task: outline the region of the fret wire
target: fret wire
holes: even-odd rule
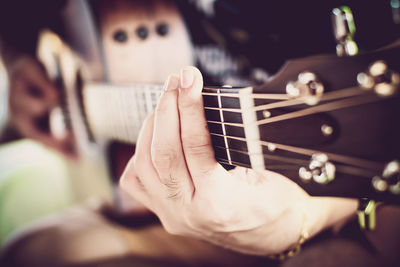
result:
[[[133,106],[132,111],[135,117],[136,125],[140,125],[141,121],[140,123],[139,105],[138,107],[137,102],[138,101],[136,96],[137,94],[135,90],[130,90],[132,99],[133,100],[132,103],[134,103],[134,108]],[[134,131],[137,131],[136,127],[133,127]]]
[[[124,124],[124,130],[126,135],[126,139],[129,140],[131,136],[129,126],[129,120],[130,122],[129,113],[130,109],[129,105],[128,100],[126,97],[122,97],[123,109],[122,107],[123,113],[124,120],[123,118]],[[120,94],[121,96],[123,95],[121,94]]]
[[[111,104],[109,103],[107,103],[108,108],[109,110],[108,112],[104,112],[104,117],[103,119],[108,121],[110,126],[106,131],[108,131],[113,138],[115,138],[114,121],[115,120],[110,120],[109,115],[112,114],[113,110],[113,107],[109,106]],[[108,88],[105,92],[105,99],[111,99],[109,98],[113,96],[109,94],[111,93],[110,92]],[[112,101],[110,101],[111,102],[112,104]]]
[[[230,153],[228,149],[229,149],[228,145],[228,141],[226,137],[224,137],[224,141],[226,148],[226,153],[228,158],[228,162],[232,163],[231,162],[231,157]],[[218,96],[218,105],[221,109],[222,108],[221,96],[219,94]],[[219,112],[220,114],[221,122],[225,122],[224,121],[223,111],[221,110]],[[226,131],[225,126],[223,123],[221,126],[223,134],[224,135],[226,135]],[[219,93],[220,93],[220,90],[216,91]]]
[[[379,169],[383,168],[383,164],[378,162],[371,161],[338,154],[326,152],[310,149],[305,148],[301,148],[293,146],[258,140],[251,140],[259,142],[263,146],[267,147],[269,145],[274,145],[278,149],[279,149],[295,153],[300,154],[311,156],[317,153],[322,153],[327,155],[329,159],[335,161],[350,165],[352,165],[364,168],[373,170],[375,169]],[[245,138],[241,137],[230,136],[226,136],[227,138],[245,142],[250,141]],[[210,133],[210,135],[218,136],[223,137],[223,135],[215,133]]]
[[[150,92],[148,89],[146,92],[145,90],[146,107],[147,115],[152,114],[150,113],[154,110],[153,109],[151,101],[151,97]]]
[[[120,139],[123,139],[123,131],[120,131],[123,129],[118,129],[120,125],[120,124],[124,124],[122,115],[123,117],[121,106],[122,106],[121,103],[120,95],[119,93],[116,97],[117,101],[113,104],[116,106],[117,113],[117,117],[118,116],[120,117],[118,119],[114,119],[116,122],[116,126],[117,130],[116,134],[118,135]],[[123,125],[122,128],[124,128]]]
[[[110,121],[111,119],[113,123],[113,130],[115,137],[119,140],[121,139],[120,132],[118,128],[119,123],[120,123],[120,117],[118,105],[118,98],[119,100],[118,94],[113,94],[113,93],[110,88],[109,91],[109,98],[111,103],[109,105],[112,107],[110,116],[109,117]],[[118,116],[119,118],[115,118],[113,117]]]
[[[138,94],[138,91],[134,90],[135,96],[135,101],[136,101],[135,105],[138,117],[138,124],[141,124],[142,120],[141,109],[140,102]]]

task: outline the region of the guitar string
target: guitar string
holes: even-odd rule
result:
[[[275,171],[280,171],[291,170],[296,171],[299,169],[294,165],[268,165],[266,170]],[[238,162],[232,161],[230,164],[226,159],[220,158],[216,158],[217,161],[224,164],[247,168],[251,169],[252,168],[249,164],[241,163],[243,162]],[[353,171],[347,167],[341,166],[336,166],[336,171],[341,173],[360,176],[359,170],[362,170],[360,169],[356,169],[356,171]],[[370,175],[364,174],[364,178],[372,179],[370,178],[374,175]],[[346,171],[347,168],[348,170]]]
[[[358,87],[352,87],[343,89],[336,91],[330,92],[323,95],[319,100],[322,101],[334,100],[368,93],[368,91],[362,90]],[[269,110],[282,107],[282,108],[297,105],[306,104],[305,100],[306,100],[310,97],[305,96],[297,98],[287,100],[285,101],[279,101],[262,105],[255,106],[252,110],[254,111]],[[240,113],[243,111],[239,108],[229,108],[209,107],[205,106],[204,109],[209,110],[215,110],[220,111],[220,110],[228,112],[235,112]]]
[[[263,155],[265,159],[266,158],[286,162],[302,164],[307,164],[309,163],[305,160],[293,158],[282,157],[282,156],[266,154],[262,153],[263,154],[257,154],[258,155]],[[214,148],[218,148],[226,151],[239,153],[242,154],[250,156],[253,155],[257,155],[255,154],[257,153],[250,153],[247,151],[238,150],[238,149],[229,148],[221,146],[213,146]]]
[[[349,99],[347,99],[331,102],[326,104],[322,104],[317,106],[303,109],[298,111],[292,112],[274,117],[261,120],[256,122],[258,126],[261,125],[295,118],[302,117],[322,112],[331,111],[344,108],[348,108],[354,106],[358,106],[372,102],[378,101],[383,99],[379,98],[375,95],[367,95],[365,96],[361,96]]]
[[[253,122],[257,125],[262,125],[275,122],[292,119],[300,117],[308,116],[313,114],[345,108],[365,104],[372,102],[378,101],[384,99],[378,97],[374,95],[367,95],[365,96],[361,96],[349,99],[347,99],[331,102],[308,108],[302,109],[297,111],[291,112],[273,117],[260,120]],[[207,122],[215,124],[225,125],[237,127],[245,127],[244,123],[221,122],[219,121],[207,120]]]
[[[136,91],[140,91],[142,93],[150,92],[163,93],[163,86],[157,85],[127,85],[121,84],[117,85],[113,84],[107,84],[92,82],[85,83],[85,87],[90,87],[105,88],[114,90],[124,90],[128,89]],[[248,95],[256,99],[279,100],[286,100],[290,98],[287,94],[265,94],[259,93],[255,94],[253,93]],[[219,93],[207,92],[202,91],[201,94],[207,96],[215,96],[230,97],[239,98],[238,93]],[[227,90],[227,88],[213,88],[205,87],[202,89],[211,90]],[[242,87],[245,88],[247,87]]]
[[[376,174],[371,172],[365,171],[365,169],[350,166],[336,165],[335,166],[337,171],[339,172],[348,174],[353,175],[362,176],[366,178],[370,178],[374,176]],[[284,162],[290,163],[290,164],[286,166],[293,166],[293,162],[294,163],[300,164],[298,165],[308,166],[309,162],[310,161],[295,158],[291,157],[285,157],[276,155],[264,154],[263,152],[262,156],[263,154],[264,159],[269,159]],[[215,146],[213,147],[225,150],[226,150],[230,152],[234,152],[249,156],[253,154],[246,151],[239,150],[230,148],[226,148],[221,146]],[[266,170],[270,169],[271,165],[267,164]],[[285,165],[280,165],[283,166]]]
[[[304,104],[304,100],[308,97],[303,97],[294,99],[290,99],[289,95],[283,94],[255,94],[254,93],[247,95],[255,99],[284,100],[287,101],[280,101],[254,107],[254,111],[277,108],[278,107],[286,107],[295,105]],[[327,93],[321,97],[320,101],[333,100],[338,98],[342,98],[362,94],[366,92],[362,90],[358,87],[351,87],[349,88],[341,89],[333,92]],[[154,85],[138,85],[134,86],[124,85],[120,85],[117,89],[130,88],[135,88],[136,94],[138,90],[143,92],[141,93],[162,93],[162,86]],[[202,95],[220,96],[235,97],[239,98],[238,94],[232,93],[216,93],[202,92]],[[226,108],[204,107],[206,109],[215,110],[219,110],[231,112],[243,112],[239,107],[238,109],[232,108]],[[104,88],[114,88],[115,85],[100,84],[94,83],[88,83],[94,85],[99,85]],[[211,88],[205,87],[205,89],[210,89],[218,91],[220,89],[222,90],[226,88]],[[238,126],[237,124],[232,126]]]
[[[258,140],[250,140],[256,142],[260,145],[267,148],[273,146],[274,148],[286,151],[304,155],[311,156],[314,154],[322,153],[327,155],[329,159],[334,161],[339,162],[346,164],[360,167],[373,170],[383,168],[383,163],[376,162],[343,155],[316,150],[298,147],[287,145],[277,143]],[[245,138],[218,134],[214,133],[210,133],[210,135],[224,137],[235,140],[243,141],[245,142],[250,141]]]

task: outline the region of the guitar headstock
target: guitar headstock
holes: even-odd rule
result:
[[[400,99],[399,88],[400,80],[399,47],[351,57],[321,56],[289,61],[270,83],[255,89],[254,105],[257,112],[257,123],[259,128],[266,168],[276,170],[285,174],[313,194],[346,196],[359,198],[364,197],[387,201],[400,202],[400,128],[398,116],[400,115]],[[282,90],[288,96],[287,100],[272,101],[268,99],[257,99],[257,93],[282,93]]]
[[[216,157],[223,163],[276,171],[285,175],[297,183],[312,195],[338,196],[360,198],[367,198],[400,204],[400,128],[398,116],[400,115],[400,78],[399,45],[392,48],[350,57],[339,57],[335,55],[317,56],[288,61],[271,81],[246,93],[246,89],[238,90],[238,97],[229,97],[229,92],[233,93],[234,89],[220,89],[220,111],[224,117],[222,129],[215,130],[215,123],[208,123],[214,144],[222,149],[216,149]],[[239,106],[242,118],[235,117]],[[210,116],[206,106],[206,115]]]

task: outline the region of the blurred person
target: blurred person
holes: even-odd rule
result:
[[[203,85],[201,73],[196,69],[189,67],[183,69],[179,75],[170,75],[165,84],[166,90],[161,99],[153,116],[148,119],[144,125],[138,142],[135,155],[127,167],[122,177],[122,185],[133,197],[138,199],[157,214],[166,229],[172,233],[203,239],[215,244],[246,254],[270,255],[294,248],[302,238],[304,230],[309,238],[334,225],[346,220],[355,213],[357,206],[356,201],[330,198],[312,198],[295,184],[279,174],[268,171],[260,172],[239,168],[229,171],[224,170],[214,159],[209,136],[206,130],[200,94]],[[45,75],[37,60],[14,50],[6,61],[11,81],[11,108],[16,110],[12,117],[21,132],[55,148],[65,151],[66,145],[52,139],[45,127],[36,128],[35,124],[57,103],[57,91]],[[350,247],[365,258],[353,264],[375,264],[377,259],[372,256],[364,248],[352,243]],[[100,226],[100,230],[108,229],[105,222],[100,219],[101,223],[92,223]],[[215,247],[214,253],[207,251],[213,256],[225,253]],[[175,244],[196,243],[195,241],[177,240]],[[119,249],[115,255],[124,255],[128,251]],[[337,264],[343,264],[347,259],[339,257]],[[6,43],[2,51],[12,51],[5,47],[10,47],[10,43]],[[63,228],[67,233],[73,234],[73,230]],[[297,264],[295,259],[285,264]],[[342,240],[336,241],[340,244],[349,244]],[[259,186],[255,187],[247,181],[252,181]],[[78,234],[87,229],[83,225]],[[103,250],[100,254],[112,256]],[[166,193],[175,197],[165,198]],[[49,235],[44,234],[43,239],[50,238]],[[57,232],[54,224],[50,229]],[[200,263],[202,258],[193,257]],[[320,250],[331,244],[324,244]],[[282,192],[292,192],[283,196]],[[280,65],[272,60],[271,64]],[[320,251],[314,255],[322,255]],[[236,259],[236,253],[232,258]]]

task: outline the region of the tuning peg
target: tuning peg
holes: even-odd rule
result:
[[[359,84],[363,89],[367,90],[374,89],[376,94],[382,97],[388,97],[394,94],[397,90],[400,83],[400,75],[396,72],[391,70],[384,61],[379,60],[373,63],[369,68],[367,72],[362,72],[357,75],[357,80]]]
[[[335,176],[336,168],[334,164],[330,162],[327,155],[322,153],[317,153],[312,155],[309,165],[306,167],[301,167],[299,170],[299,176],[304,182],[308,182],[312,179],[317,183],[322,184],[326,184],[334,180]]]
[[[350,8],[346,6],[343,6],[338,8],[334,8],[332,11],[332,23],[334,35],[337,42],[336,50],[337,56],[350,56],[358,54],[358,47],[353,39],[356,29],[352,12]]]
[[[294,82],[289,82],[286,86],[286,92],[289,97],[292,98],[302,97],[304,101],[307,105],[317,105],[324,92],[324,86],[319,80],[317,76],[313,73],[308,71],[304,71],[298,75],[298,80]]]
[[[400,162],[396,160],[394,160],[386,164],[381,176],[374,176],[371,182],[374,189],[380,192],[390,191],[392,194],[396,195],[400,195]]]

